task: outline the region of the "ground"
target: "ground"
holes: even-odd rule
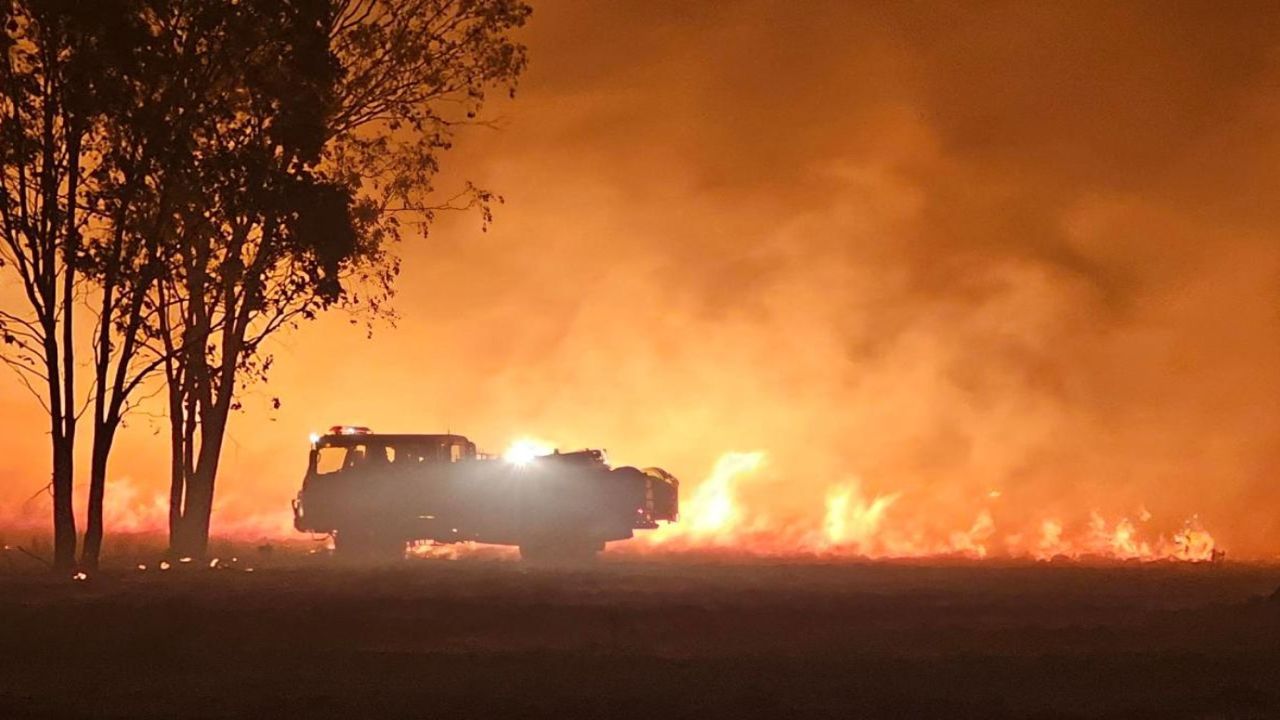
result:
[[[586,568],[531,567],[506,559],[414,559],[379,568],[343,567],[330,558],[274,552],[219,561],[230,570],[183,564],[166,571],[116,568],[80,581],[10,570],[0,578],[0,718],[368,718],[431,717],[860,718],[1280,718],[1280,601],[1269,597],[1280,584],[1280,568],[1261,566],[916,565],[617,558]]]

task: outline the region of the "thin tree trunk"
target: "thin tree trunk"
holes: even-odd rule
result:
[[[229,416],[228,409],[216,407],[204,416],[201,423],[201,441],[195,471],[188,479],[182,523],[185,540],[183,547],[184,554],[201,559],[207,553],[216,480],[226,426]]]
[[[213,489],[213,477],[207,471],[199,470],[188,479],[182,520],[180,553],[185,556],[203,558],[207,551],[212,509]]]
[[[183,426],[185,421],[182,411],[182,399],[179,390],[175,385],[177,381],[171,377],[168,381],[171,456],[169,505],[168,518],[169,544],[171,549],[176,549],[180,543],[182,520],[182,511],[186,476],[184,459],[185,455]]]
[[[60,419],[55,416],[53,423],[55,427],[55,434],[53,442],[53,475],[52,479],[54,540],[54,568],[61,570],[71,569],[75,563],[77,540],[76,524],[72,503],[73,479],[73,440],[63,437]]]
[[[76,533],[72,499],[74,481],[73,468],[77,418],[76,413],[73,317],[75,279],[79,248],[78,234],[75,222],[75,210],[78,194],[80,137],[78,131],[70,130],[68,136],[68,147],[71,170],[69,177],[67,219],[63,241],[62,312],[62,357],[61,394],[62,406],[60,418],[64,428],[61,434],[63,461],[60,474],[56,462],[54,475],[55,531],[55,567],[66,570],[75,563]],[[58,521],[60,515],[64,518],[60,526]],[[59,543],[60,530],[63,535]]]
[[[189,372],[172,368],[167,373],[169,406],[171,455],[170,460],[169,535],[169,548],[171,553],[176,555],[185,554],[188,544],[187,525],[184,521],[184,506],[189,500],[190,482],[194,472],[192,452],[194,443],[194,409],[191,402],[191,392],[188,379]]]
[[[56,315],[52,315],[44,323],[45,330],[44,349],[49,391],[52,452],[52,478],[54,541],[54,568],[60,570],[67,570],[74,566],[76,557],[77,537],[72,499],[74,479],[74,446],[76,425],[74,416],[67,417],[62,393],[70,391],[64,384],[59,363],[60,355],[58,350],[57,329]]]
[[[187,554],[202,558],[207,551],[216,480],[225,433],[235,389],[234,376],[243,343],[242,330],[230,324],[224,330],[221,361],[216,392],[210,393],[212,377],[202,355],[191,388],[203,398],[211,398],[212,402],[200,402],[200,445],[194,471],[187,480],[187,495],[183,516],[184,532],[188,539]]]
[[[95,425],[92,447],[86,529],[80,564],[89,570],[98,568],[103,535],[103,507],[108,461],[118,422],[109,421]]]
[[[114,316],[114,283],[110,276],[103,282],[102,299],[100,309],[102,316],[98,325],[98,343],[95,361],[95,388],[93,418],[94,423],[91,452],[89,493],[86,511],[86,526],[81,558],[81,564],[91,569],[97,569],[103,533],[103,509],[107,464],[114,431],[107,419],[107,375],[112,348],[111,323]]]

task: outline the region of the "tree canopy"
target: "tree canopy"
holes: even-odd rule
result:
[[[265,376],[272,363],[263,343],[274,334],[336,306],[376,315],[387,313],[399,267],[393,247],[407,225],[425,231],[440,207],[477,206],[487,215],[491,194],[469,185],[452,199],[439,200],[432,182],[459,128],[477,122],[488,91],[512,92],[526,62],[524,49],[512,36],[531,12],[520,0],[153,0],[2,0],[0,14],[0,231],[5,269],[23,293],[3,305],[4,359],[49,410],[53,443],[53,482],[58,564],[66,566],[75,553],[75,524],[70,503],[76,423],[92,407],[93,439],[84,561],[96,564],[102,536],[102,503],[112,442],[140,387],[159,370],[167,388],[171,448],[171,541],[193,555],[206,547],[218,463],[230,413],[243,386]],[[83,409],[76,386],[76,306],[89,309],[92,380]]]

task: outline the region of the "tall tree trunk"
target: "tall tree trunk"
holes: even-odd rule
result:
[[[187,480],[180,534],[181,540],[179,551],[181,555],[190,557],[203,558],[207,550],[212,507],[214,476],[202,468],[198,468]]]
[[[73,506],[74,466],[74,451],[76,420],[74,414],[68,414],[68,404],[64,402],[64,394],[71,392],[71,387],[64,380],[60,364],[61,356],[58,346],[56,315],[51,315],[44,323],[45,328],[44,351],[49,390],[52,452],[52,480],[54,539],[54,568],[60,570],[73,568],[76,559],[77,535]]]
[[[108,371],[112,348],[111,324],[115,314],[113,268],[103,283],[100,311],[102,315],[98,325],[98,343],[95,359],[95,389],[93,408],[93,419],[94,423],[90,467],[90,479],[85,534],[81,558],[81,564],[90,569],[97,569],[103,532],[103,504],[107,465],[114,429],[110,427],[106,416],[108,392]]]
[[[222,349],[216,387],[203,354],[193,370],[191,389],[201,400],[199,407],[200,446],[193,473],[188,476],[186,502],[183,515],[184,533],[188,539],[187,554],[196,557],[203,557],[207,550],[216,479],[228,420],[235,391],[235,371],[239,363],[244,331],[248,324],[242,320],[247,310],[242,306],[237,322],[230,322],[223,328]],[[235,307],[228,301],[227,307]]]
[[[76,524],[72,503],[73,481],[73,438],[64,437],[60,419],[55,415],[54,420],[53,463],[52,489],[53,493],[54,559],[54,568],[61,570],[71,569],[75,563],[77,540]]]
[[[95,424],[91,455],[90,478],[86,527],[81,559],[81,565],[88,569],[94,569],[98,567],[104,529],[103,518],[103,507],[109,456],[119,424],[117,419],[109,418],[104,422]]]
[[[192,479],[195,474],[195,444],[196,412],[194,398],[186,370],[171,369],[167,377],[169,400],[171,458],[170,469],[169,547],[171,554],[186,555],[190,545],[184,514],[186,503],[190,502]]]
[[[201,418],[201,442],[195,469],[187,480],[185,501],[182,522],[183,554],[201,559],[207,552],[216,479],[229,411],[219,403]]]
[[[181,542],[182,512],[186,475],[184,436],[184,416],[182,412],[182,397],[176,385],[177,381],[171,377],[168,381],[171,456],[168,519],[169,547],[176,550]]]
[[[189,419],[198,418],[200,438],[199,447],[192,472],[187,475],[186,494],[183,515],[184,552],[192,557],[203,557],[207,550],[216,479],[226,427],[235,390],[235,372],[239,365],[240,355],[247,326],[248,298],[237,308],[233,284],[227,283],[222,290],[224,309],[228,317],[221,330],[220,361],[215,378],[202,345],[191,344],[191,362],[186,369],[191,402],[188,406]],[[196,314],[201,320],[198,327],[209,328],[208,320],[201,308]],[[188,436],[187,450],[190,455],[192,438]],[[199,308],[199,298],[193,295],[193,303]]]
[[[66,569],[75,564],[76,530],[72,505],[74,448],[78,418],[76,409],[73,317],[75,280],[79,249],[79,237],[75,222],[75,210],[78,199],[80,136],[78,131],[71,129],[68,133],[68,158],[71,164],[67,197],[67,216],[62,246],[63,264],[62,287],[62,358],[61,391],[62,408],[59,414],[63,429],[61,433],[63,462],[60,469],[55,460],[54,484],[55,524],[55,568]],[[58,517],[64,515],[63,523],[58,523]],[[55,458],[60,450],[55,448]],[[63,535],[59,543],[60,530]]]

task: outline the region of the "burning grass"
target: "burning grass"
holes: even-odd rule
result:
[[[706,480],[695,486],[682,504],[681,521],[658,530],[625,547],[627,551],[675,551],[731,553],[767,556],[805,556],[826,558],[913,559],[928,558],[1147,561],[1209,562],[1222,559],[1225,553],[1196,516],[1187,519],[1178,531],[1165,535],[1147,529],[1152,515],[1141,509],[1135,516],[1109,519],[1095,509],[1084,519],[1072,523],[1057,517],[1025,518],[1009,529],[998,526],[991,508],[981,508],[968,522],[949,529],[911,515],[904,506],[904,493],[866,494],[857,480],[829,486],[821,519],[776,519],[743,501],[739,486],[765,464],[764,452],[723,454]],[[997,490],[988,494],[993,501],[1001,496]]]
[[[724,453],[701,482],[685,484],[679,522],[650,531],[638,531],[635,540],[610,544],[609,554],[701,557],[786,558],[797,560],[1007,560],[1101,562],[1213,562],[1226,554],[1198,517],[1193,516],[1171,531],[1160,532],[1152,514],[1141,508],[1129,515],[1109,516],[1098,510],[1079,511],[1073,516],[1036,516],[999,507],[1001,492],[991,490],[968,517],[952,512],[950,522],[914,510],[910,494],[903,492],[868,492],[864,483],[854,479],[832,483],[820,507],[798,517],[777,517],[742,489],[767,466],[767,454],[758,451]],[[128,481],[115,483],[106,497],[107,550],[129,558],[155,556],[163,550],[168,518],[166,497],[161,493],[148,493]],[[328,553],[326,538],[309,538],[294,531],[288,506],[250,510],[241,502],[214,512],[214,534],[222,544],[238,546],[275,545]],[[427,544],[410,547],[411,556],[448,559],[477,555],[505,559],[515,558],[514,549]],[[28,510],[27,514],[8,524],[10,537],[42,537],[47,513]],[[40,540],[24,545],[39,555]]]

